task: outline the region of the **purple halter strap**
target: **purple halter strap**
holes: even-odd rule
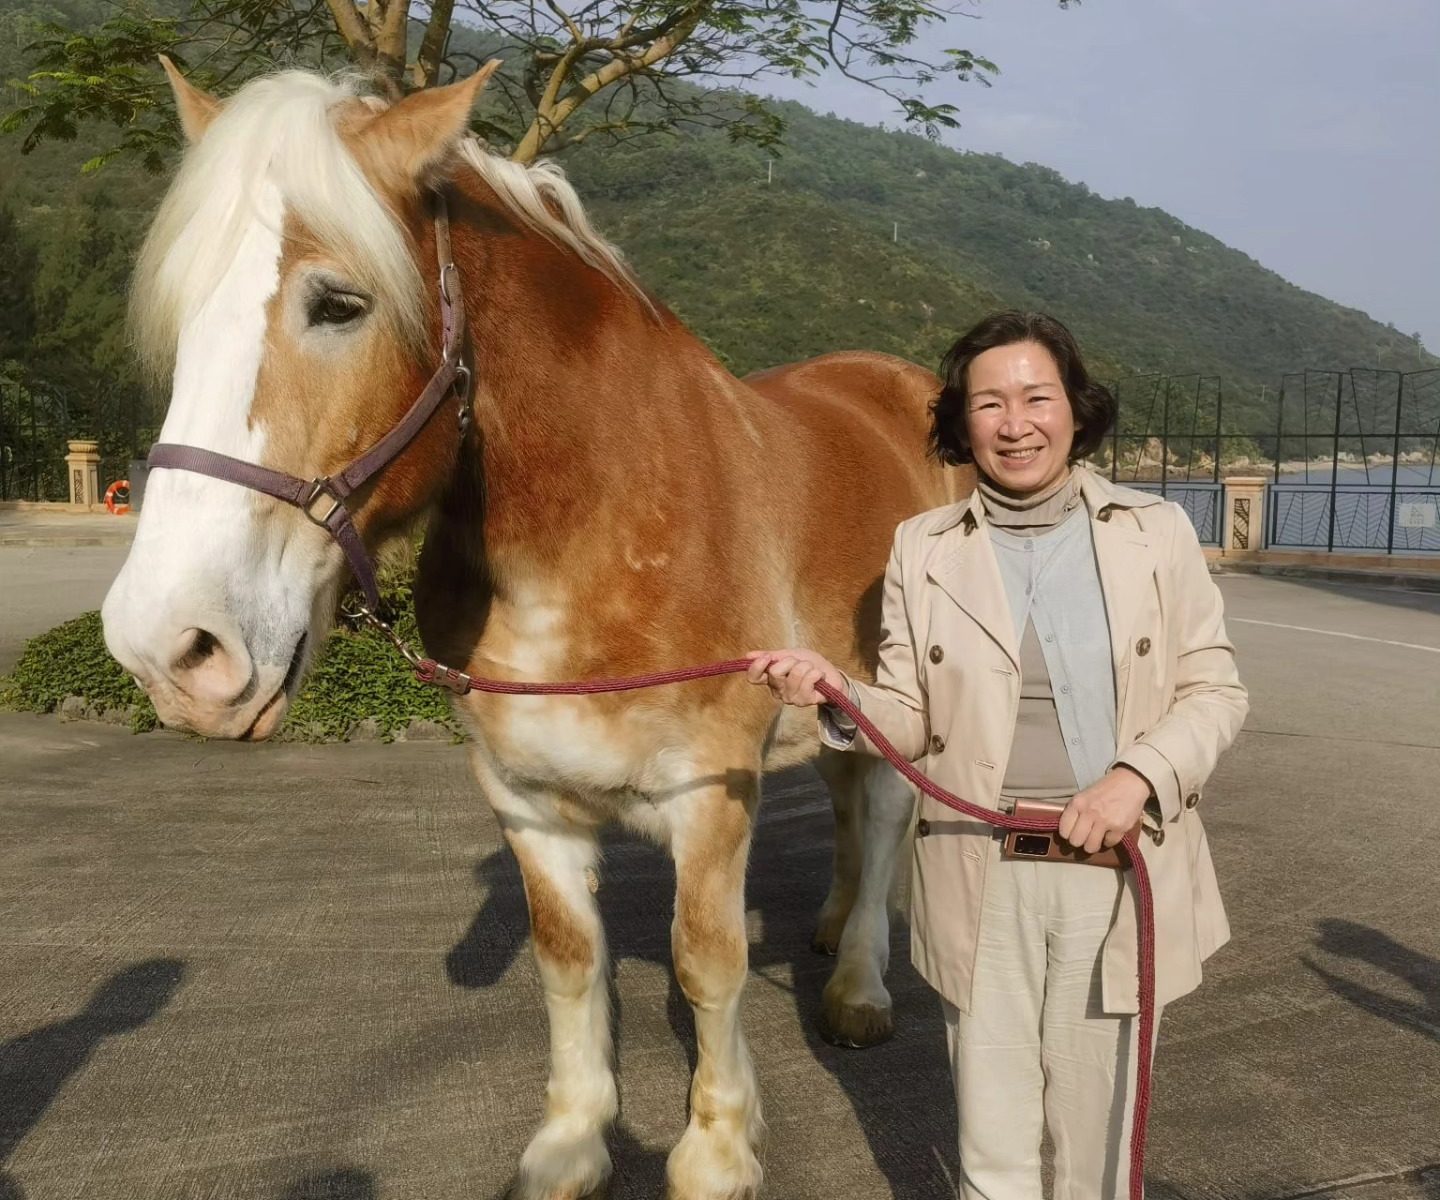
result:
[[[468,426],[471,371],[462,356],[465,321],[458,271],[451,257],[448,212],[444,197],[436,193],[434,219],[439,270],[439,296],[442,321],[442,362],[405,415],[376,443],[337,473],[307,480],[198,447],[172,443],[154,444],[147,459],[150,467],[190,471],[257,491],[301,509],[311,520],[328,530],[341,548],[372,612],[379,607],[379,594],[374,569],[345,500],[391,462],[413,441],[445,399],[453,394],[459,399],[462,437]],[[327,500],[331,507],[320,511]]]

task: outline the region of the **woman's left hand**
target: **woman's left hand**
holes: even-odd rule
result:
[[[1092,854],[1104,847],[1115,846],[1138,823],[1151,791],[1149,783],[1137,773],[1125,767],[1115,767],[1094,784],[1073,796],[1060,817],[1058,833],[1071,846]]]

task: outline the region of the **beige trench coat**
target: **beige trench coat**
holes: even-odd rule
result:
[[[1243,723],[1249,705],[1223,624],[1222,601],[1190,522],[1178,505],[1118,485],[1079,467],[1111,633],[1117,697],[1117,757],[1149,779],[1162,808],[1161,838],[1139,840],[1153,881],[1157,929],[1156,996],[1162,1005],[1197,987],[1203,961],[1228,940],[1229,930],[1199,813],[1205,781]],[[978,495],[908,520],[898,528],[884,583],[880,656],[876,683],[851,681],[863,712],[904,755],[951,792],[985,807],[997,809],[1019,707],[1019,643]],[[969,1004],[992,830],[922,795],[916,823],[911,921],[913,963],[931,985],[964,1012]],[[1129,874],[1103,954],[1102,977],[1106,1012],[1137,1011],[1137,923],[1133,877]],[[876,752],[862,733],[848,744],[822,720],[822,738],[835,747]],[[1088,869],[1056,863],[1055,870]]]

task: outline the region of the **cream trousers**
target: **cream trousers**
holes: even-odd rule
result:
[[[1000,860],[998,840],[991,842],[970,1013],[945,1003],[949,1052],[957,1097],[962,1200],[1041,1200],[1041,1132],[1048,1127],[1055,1149],[1054,1200],[1128,1200],[1129,1143],[1135,1068],[1135,1018],[1105,1015],[1101,1007],[1100,959],[1103,942],[1123,897],[1120,872],[1081,865]]]

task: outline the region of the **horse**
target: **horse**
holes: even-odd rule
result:
[[[962,496],[966,477],[926,459],[926,432],[937,379],[919,366],[878,353],[840,352],[738,379],[636,279],[618,251],[594,229],[573,187],[551,162],[522,166],[486,150],[468,132],[471,110],[493,64],[462,82],[385,102],[355,83],[292,71],[253,80],[223,101],[195,88],[166,63],[188,147],[137,257],[131,306],[137,350],[170,391],[161,439],[320,482],[395,427],[440,357],[451,363],[457,405],[440,407],[386,467],[322,517],[319,504],[286,503],[198,469],[152,469],[133,545],[102,609],[107,646],[148,692],[163,723],[214,737],[260,740],[275,732],[332,622],[350,569],[324,524],[338,510],[372,552],[427,522],[413,595],[426,651],[479,676],[536,682],[626,675],[719,659],[756,646],[809,644],[861,678],[872,678],[879,648],[878,589],[897,522]],[[667,1159],[667,1190],[673,1200],[734,1200],[758,1193],[763,1121],[755,1073],[738,1019],[748,960],[743,884],[764,771],[813,760],[831,794],[836,822],[833,881],[818,918],[815,946],[838,957],[821,1006],[830,1038],[861,1047],[890,1035],[888,890],[913,812],[910,786],[882,761],[820,750],[815,720],[733,676],[608,697],[467,695],[456,700],[475,777],[521,870],[552,1041],[544,1119],[520,1158],[512,1193],[523,1200],[571,1200],[601,1189],[612,1171],[604,1134],[617,1113],[604,939],[597,904],[600,829],[617,823],[666,847],[675,862],[672,965],[693,1012],[697,1050],[686,1128]],[[465,379],[436,339],[442,301],[463,298]]]

